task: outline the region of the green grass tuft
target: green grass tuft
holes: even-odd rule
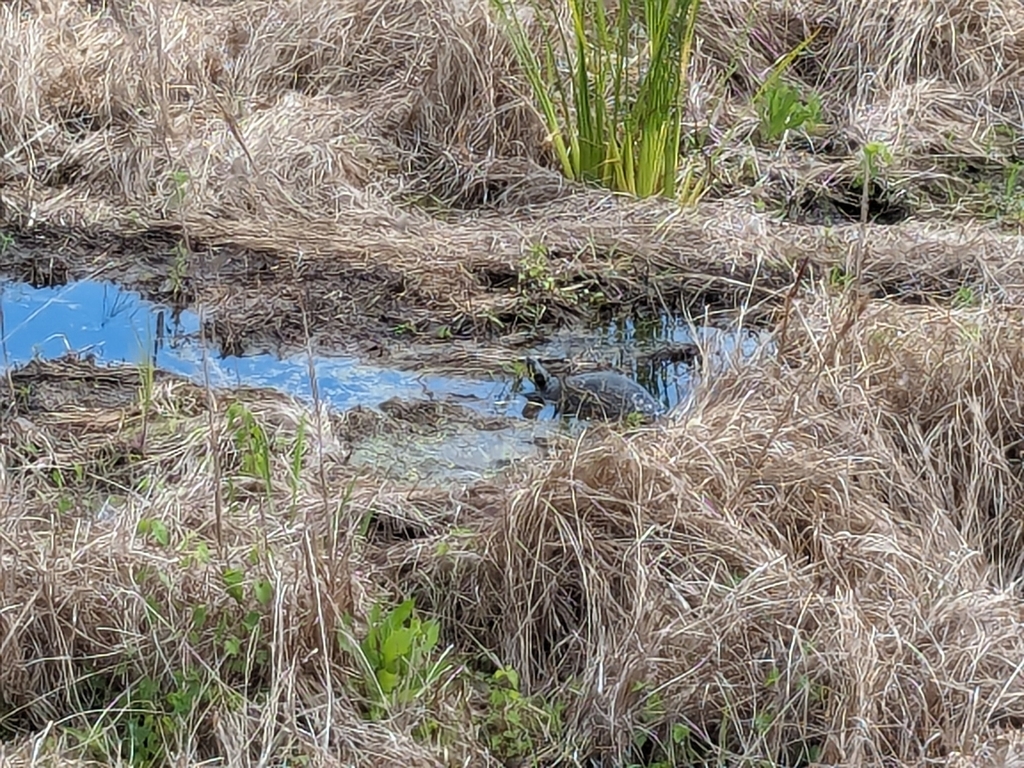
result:
[[[553,1],[532,4],[541,28],[541,45],[536,48],[510,0],[493,0],[506,27],[551,136],[555,153],[565,176],[643,197],[662,195],[692,202],[702,184],[689,173],[679,185],[681,123],[688,90],[688,70],[700,0],[621,0],[610,15],[602,1],[568,0],[569,31],[554,21],[558,9]]]

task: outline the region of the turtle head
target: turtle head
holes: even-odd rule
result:
[[[551,375],[536,358],[530,357],[526,359],[526,365],[531,379],[540,394],[548,398],[557,400],[561,392],[561,386],[559,380]]]

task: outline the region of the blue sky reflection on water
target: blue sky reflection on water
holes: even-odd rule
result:
[[[141,363],[149,356],[158,367],[203,383],[203,359],[198,314],[186,310],[174,315],[170,309],[152,304],[136,293],[106,282],[84,281],[53,288],[33,288],[25,283],[0,282],[5,359],[0,364],[21,365],[36,356],[51,359],[72,350],[82,354],[93,353],[100,362]],[[480,413],[520,417],[525,400],[511,393],[512,381],[497,376],[491,381],[442,376],[366,365],[351,358],[318,356],[314,360],[320,397],[338,411],[358,406],[374,407],[391,398],[414,400],[451,397]],[[662,345],[685,345],[693,341],[694,331],[679,319],[664,316],[637,322],[627,319],[588,332],[562,331],[530,352],[542,357],[588,359],[601,359],[629,372],[670,409],[693,394],[694,373],[688,361],[651,359],[640,362],[633,354]],[[221,387],[244,385],[274,388],[307,401],[312,398],[306,355],[300,354],[284,359],[269,354],[222,358],[211,351],[207,363],[212,384]],[[721,364],[740,347],[744,357],[753,353],[758,343],[757,337],[699,327],[695,335],[716,340]],[[547,420],[556,414],[550,405],[538,416]]]
[[[52,359],[71,350],[81,354],[94,354],[99,362],[140,363],[151,357],[159,368],[202,382],[203,378],[203,355],[198,339],[199,317],[188,310],[175,315],[169,309],[151,304],[135,293],[105,282],[83,281],[59,287],[37,289],[22,283],[3,282],[1,297],[5,365],[20,365],[36,357]],[[313,359],[321,398],[339,411],[359,405],[373,407],[392,397],[419,399],[432,396],[456,395],[468,407],[491,413],[499,413],[499,404],[508,397],[509,382],[463,380],[367,366],[347,358],[318,357]],[[307,358],[303,355],[282,359],[269,355],[221,358],[211,352],[207,363],[214,386],[268,386],[308,400],[311,396]],[[162,343],[157,344],[158,329],[163,331]]]
[[[484,414],[512,416],[514,421],[499,430],[480,430],[464,424],[427,437],[408,434],[362,443],[350,460],[405,479],[468,482],[536,452],[536,438],[560,424],[550,403],[531,419],[522,418],[525,398],[511,394],[512,382],[501,378],[485,381],[409,372],[366,365],[349,358],[320,356],[313,360],[321,399],[339,412],[359,405],[372,408],[393,397],[410,400],[454,398],[466,406]],[[51,359],[72,352],[94,355],[99,363],[141,363],[150,359],[158,368],[204,383],[203,348],[199,340],[199,316],[192,311],[172,312],[112,283],[85,281],[54,288],[37,288],[0,279],[0,302],[3,344],[0,365],[21,365],[36,357]],[[668,317],[638,324],[628,321],[589,331],[562,331],[532,351],[533,355],[605,361],[630,372],[670,409],[692,393],[693,373],[687,362],[651,359],[642,362],[633,355],[642,350],[691,342],[690,327]],[[269,387],[308,401],[312,400],[307,358],[303,353],[283,360],[271,354],[222,358],[212,350],[205,361],[214,387],[250,386]],[[736,335],[700,328],[696,334],[709,333],[723,343],[722,352],[736,350]]]

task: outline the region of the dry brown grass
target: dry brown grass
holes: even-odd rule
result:
[[[801,742],[819,745],[822,764],[905,764],[973,748],[965,737],[978,723],[1019,723],[1024,694],[1020,678],[1022,612],[1013,584],[1020,578],[1019,541],[1021,470],[1016,454],[1023,419],[1017,402],[1022,361],[1016,351],[1018,317],[1006,319],[996,311],[909,313],[871,306],[844,339],[830,337],[832,304],[807,309],[790,356],[799,365],[773,376],[754,366],[718,378],[674,424],[626,439],[599,433],[519,479],[510,500],[488,500],[479,550],[424,568],[437,541],[393,548],[390,559],[467,646],[484,641],[545,691],[575,683],[584,689],[572,710],[577,731],[588,732],[595,746],[619,755],[649,714],[639,683],[658,693],[667,710],[654,717],[663,735],[676,722],[733,753],[789,764]]]
[[[998,184],[1020,154],[1024,10],[1013,0],[967,3],[706,0],[694,66],[693,121],[708,129],[715,156],[713,196],[690,212],[577,188],[553,174],[541,124],[523,104],[510,52],[481,0],[372,2],[309,0],[123,4],[14,0],[0,4],[0,226],[19,235],[0,266],[54,279],[109,272],[160,296],[178,237],[212,253],[190,261],[183,299],[220,310],[210,324],[232,345],[245,335],[304,340],[308,311],[328,345],[401,321],[471,329],[483,317],[509,323],[539,306],[560,322],[591,312],[575,291],[593,287],[614,304],[713,301],[776,317],[803,261],[815,291],[793,303],[782,357],[716,373],[698,392],[692,409],[659,426],[622,435],[600,428],[501,479],[450,492],[389,482],[347,464],[350,443],[384,417],[330,416],[268,392],[216,393],[161,375],[147,398],[141,374],[65,362],[20,373],[0,400],[0,757],[6,765],[128,763],[124,721],[144,680],[161,689],[140,704],[170,710],[184,672],[205,686],[197,704],[174,716],[158,740],[167,762],[245,765],[303,759],[314,765],[496,766],[504,755],[489,738],[510,705],[488,676],[498,664],[515,668],[540,715],[517,732],[545,766],[653,762],[675,726],[686,726],[694,762],[903,766],[1020,764],[1024,717],[1022,573],[1022,254],[1022,236],[967,217],[987,204],[976,177]],[[362,635],[369,606],[409,596],[439,621],[456,663],[415,700],[377,717],[369,707],[358,661],[336,638],[347,614]],[[895,155],[879,182],[890,196],[946,215],[860,229],[779,222],[770,209],[785,198],[854,198],[860,147],[881,140]],[[773,62],[817,28],[818,38],[790,74],[805,87],[821,88],[830,132],[807,147],[758,145],[751,97]],[[268,436],[269,488],[227,424],[227,408],[242,400]],[[868,302],[851,325],[828,276],[862,246]],[[555,289],[520,286],[522,259],[542,245]],[[906,304],[960,292],[976,305],[957,310]],[[227,568],[244,574],[241,601],[224,588]],[[294,475],[293,450],[303,418],[305,458]]]
[[[1022,293],[1021,236],[966,214],[1004,212],[1011,223],[1020,196],[996,200],[1020,151],[1020,10],[1016,4],[947,3],[941,23],[915,3],[874,2],[861,6],[719,1],[705,3],[693,68],[692,123],[709,133],[713,194],[694,211],[682,213],[663,201],[641,203],[569,185],[552,168],[543,128],[519,95],[525,92],[507,45],[481,0],[371,4],[346,0],[112,5],[18,0],[0,8],[0,224],[20,237],[8,260],[23,252],[34,276],[53,281],[95,274],[131,283],[152,297],[220,308],[217,332],[230,348],[304,342],[299,305],[320,321],[320,338],[336,348],[355,336],[381,337],[397,324],[469,337],[520,329],[545,308],[544,321],[557,326],[611,307],[776,306],[805,258],[817,275],[847,264],[852,249],[866,247],[865,280],[869,290],[910,300],[950,296],[963,287],[1015,300]],[[820,89],[829,128],[825,137],[780,147],[759,143],[752,97],[776,59],[817,28],[813,51],[797,60],[788,75],[805,90]],[[858,228],[799,225],[807,201],[815,216],[842,203],[859,215],[859,150],[869,140],[888,145],[894,159],[876,178],[880,196],[920,210],[940,204],[944,218]],[[102,234],[156,231],[181,239],[198,252],[183,261],[187,280],[180,295],[135,272],[142,260],[162,274],[182,266],[173,247],[156,256],[150,239],[132,241],[111,251]],[[521,285],[522,263],[540,246],[558,289]],[[60,267],[39,276],[40,250]],[[217,269],[204,266],[207,251],[223,252]],[[796,222],[779,222],[780,208],[794,209]],[[69,236],[83,247],[65,248]]]
[[[244,472],[244,453],[229,430],[218,428],[219,481],[209,457],[209,424],[202,390],[170,378],[157,382],[147,412],[147,439],[140,439],[139,377],[59,364],[15,377],[19,401],[9,402],[3,440],[2,673],[0,687],[27,752],[82,754],[74,730],[99,719],[82,681],[91,678],[107,698],[147,675],[171,687],[175,671],[205,669],[213,690],[231,689],[245,706],[214,698],[182,721],[198,738],[167,749],[188,762],[221,754],[234,764],[299,752],[318,763],[486,764],[495,758],[483,733],[487,692],[464,671],[502,663],[519,671],[525,692],[566,706],[559,738],[536,745],[545,763],[597,757],[622,765],[638,732],[661,738],[684,723],[702,760],[762,759],[789,766],[807,749],[831,765],[999,764],[981,758],[1005,748],[1024,715],[1024,615],[1020,601],[1021,403],[1020,313],[998,306],[949,311],[870,302],[845,332],[845,302],[812,297],[795,303],[781,362],[756,361],[722,372],[699,391],[693,408],[662,425],[621,436],[601,428],[495,484],[478,484],[454,495],[417,492],[354,473],[344,462],[345,430],[360,429],[352,420],[330,420],[320,441],[311,433],[292,508],[288,466],[302,408],[286,398],[258,392],[218,395],[216,423],[224,423],[229,402],[244,400],[271,440],[272,490]],[[403,594],[438,618],[461,663],[417,701],[381,721],[367,720],[355,662],[332,639],[336,617]],[[249,647],[247,674],[238,674],[213,626],[189,635],[196,605],[234,627],[250,609],[258,612],[262,632]],[[227,567],[242,568],[247,586],[263,578],[275,588],[271,603],[234,602],[220,580]],[[166,546],[137,531],[140,519],[160,519],[169,531]],[[219,483],[227,503],[218,547],[211,494]],[[73,388],[77,380],[98,387],[92,399]],[[416,730],[427,721],[437,723],[433,741]]]
[[[375,508],[394,519],[406,514],[430,523],[430,493],[388,495],[387,484],[362,479],[344,466],[345,444],[344,422],[324,420],[324,429],[305,433],[316,458],[303,471],[299,485],[290,485],[292,451],[300,420],[317,421],[289,399],[266,392],[238,392],[216,397],[219,463],[209,464],[210,431],[204,390],[171,377],[157,382],[150,396],[142,397],[143,380],[135,370],[105,371],[70,361],[35,367],[14,376],[21,406],[4,396],[3,511],[0,632],[4,663],[0,671],[5,733],[34,732],[30,751],[82,753],[114,762],[129,759],[107,715],[130,711],[129,689],[144,677],[179,691],[174,674],[190,671],[211,686],[206,699],[174,729],[170,754],[190,762],[217,753],[240,765],[261,756],[311,755],[317,764],[445,764],[436,753],[412,740],[407,725],[365,722],[343,682],[357,676],[352,661],[341,658],[333,632],[342,614],[362,613],[383,587],[352,553],[361,517]],[[244,468],[249,451],[227,425],[227,407],[242,401],[273,443],[272,488]],[[242,600],[230,597],[222,580],[225,567],[245,573]],[[162,520],[168,540],[140,532],[139,520]],[[260,579],[272,587],[273,600],[261,604],[249,590]],[[221,523],[214,517],[216,485],[222,485],[227,510]],[[243,632],[242,621],[253,610],[260,616],[258,632]],[[209,626],[195,625],[195,610],[208,610]],[[241,649],[229,650],[232,636],[242,639]],[[163,699],[143,699],[142,708]]]
[[[881,303],[870,306],[862,320],[865,330],[854,343],[839,348],[829,363],[850,372],[850,380],[839,382],[828,395],[828,407],[848,413],[851,420],[888,437],[908,457],[902,465],[913,477],[929,479],[928,492],[937,508],[946,509],[969,546],[987,554],[1006,585],[1014,584],[1021,574],[1022,499],[1020,442],[1024,411],[1019,379],[1024,360],[1020,346],[1010,340],[1020,336],[1022,319],[1019,309],[988,306],[955,310],[895,307]],[[812,360],[829,350],[837,326],[835,312],[821,312],[804,329],[807,346],[792,354]]]
[[[644,207],[571,188],[551,172],[543,128],[517,96],[523,91],[506,44],[481,2],[389,3],[376,7],[361,2],[296,0],[214,4],[179,3],[100,7],[70,0],[35,5],[19,0],[0,8],[0,115],[2,220],[11,226],[84,226],[130,230],[152,226],[184,227],[200,244],[232,243],[293,257],[299,252],[362,268],[367,262],[401,264],[404,271],[438,275],[446,288],[467,259],[490,259],[514,266],[539,238],[557,255],[591,254],[589,268],[615,275],[615,254],[644,258],[651,240],[721,291],[731,284],[722,271],[749,272],[744,259],[752,248],[798,259],[842,250],[822,228],[784,226],[727,202],[700,209],[700,221],[715,221],[724,207],[740,226],[732,232],[669,223],[671,206]],[[977,211],[995,204],[974,183],[978,176],[998,189],[1019,151],[1021,12],[1016,4],[945,3],[942,12],[887,0],[860,5],[715,1],[705,4],[694,68],[693,123],[710,131],[716,191],[768,200],[771,208],[831,198],[857,204],[858,148],[868,141],[883,141],[895,158],[879,180],[890,197],[933,206],[935,195]],[[826,144],[816,148],[755,146],[756,118],[750,99],[774,61],[817,28],[812,53],[798,59],[789,75],[804,88],[821,90],[830,129]],[[887,271],[905,263],[908,238],[956,263],[964,252],[948,243],[962,235],[947,223],[910,231],[890,242],[881,227],[869,232]],[[1020,241],[1013,237],[998,244],[997,262],[1019,262]],[[498,209],[498,220],[479,221],[479,207]],[[988,235],[968,222],[973,238]]]

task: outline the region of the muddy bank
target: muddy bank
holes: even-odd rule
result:
[[[597,223],[554,218],[529,224],[512,215],[467,223],[442,234],[389,242],[387,229],[374,233],[281,231],[259,249],[251,229],[240,228],[204,240],[192,234],[189,252],[173,227],[124,236],[98,230],[62,230],[40,226],[28,233],[9,226],[0,274],[37,285],[56,285],[83,278],[112,280],[158,302],[204,312],[204,335],[229,354],[302,349],[309,338],[316,349],[386,359],[410,343],[443,346],[453,340],[495,343],[511,350],[542,339],[559,329],[593,326],[619,317],[691,314],[696,320],[733,321],[741,307],[746,323],[771,324],[805,259],[806,286],[837,279],[858,242],[857,230],[784,225],[733,209],[730,219],[705,208],[683,217],[655,236],[662,207],[647,211],[646,221],[624,221],[617,229],[614,216]],[[903,227],[870,227],[866,244],[864,284],[867,294],[908,303],[946,301],[967,289],[975,296],[1011,297],[1023,290],[1021,238],[980,229],[938,228],[911,223]]]
[[[90,434],[102,468],[143,462],[167,448],[168,433],[158,424],[167,417],[196,418],[212,401],[226,418],[235,403],[294,412],[309,407],[284,393],[254,386],[210,390],[173,373],[129,365],[100,365],[91,357],[73,355],[47,361],[34,361],[8,371],[0,385],[0,428],[15,442],[52,429],[77,443]],[[308,419],[303,425],[287,420],[278,424],[307,433],[325,429],[335,447],[330,462],[350,474],[412,486],[423,484],[436,488],[473,482],[498,475],[514,462],[541,456],[548,446],[571,437],[554,422],[527,421],[513,416],[488,415],[453,401],[428,401],[393,397],[372,407],[358,406],[342,411],[327,408],[319,425]],[[111,437],[109,444],[101,439],[102,434]],[[155,418],[156,427],[146,423]]]
[[[763,285],[746,285],[738,272],[723,265],[720,276],[681,273],[678,266],[635,255],[591,256],[587,263],[559,252],[518,258],[495,256],[485,248],[463,250],[444,243],[422,243],[423,250],[453,249],[442,258],[381,248],[379,253],[324,252],[320,247],[306,254],[291,247],[259,252],[233,244],[211,246],[192,238],[193,253],[184,253],[177,233],[160,230],[122,237],[109,233],[42,231],[13,236],[0,269],[8,277],[38,285],[58,285],[87,278],[113,281],[162,304],[204,312],[204,337],[229,354],[275,351],[285,353],[305,348],[308,338],[316,351],[353,353],[372,358],[399,354],[409,344],[444,347],[452,340],[495,344],[512,350],[545,339],[558,330],[603,324],[616,317],[691,312],[699,319],[707,309],[716,315],[733,315],[744,294],[767,302],[788,284],[781,270],[767,276]],[[755,308],[749,316],[766,316]]]

